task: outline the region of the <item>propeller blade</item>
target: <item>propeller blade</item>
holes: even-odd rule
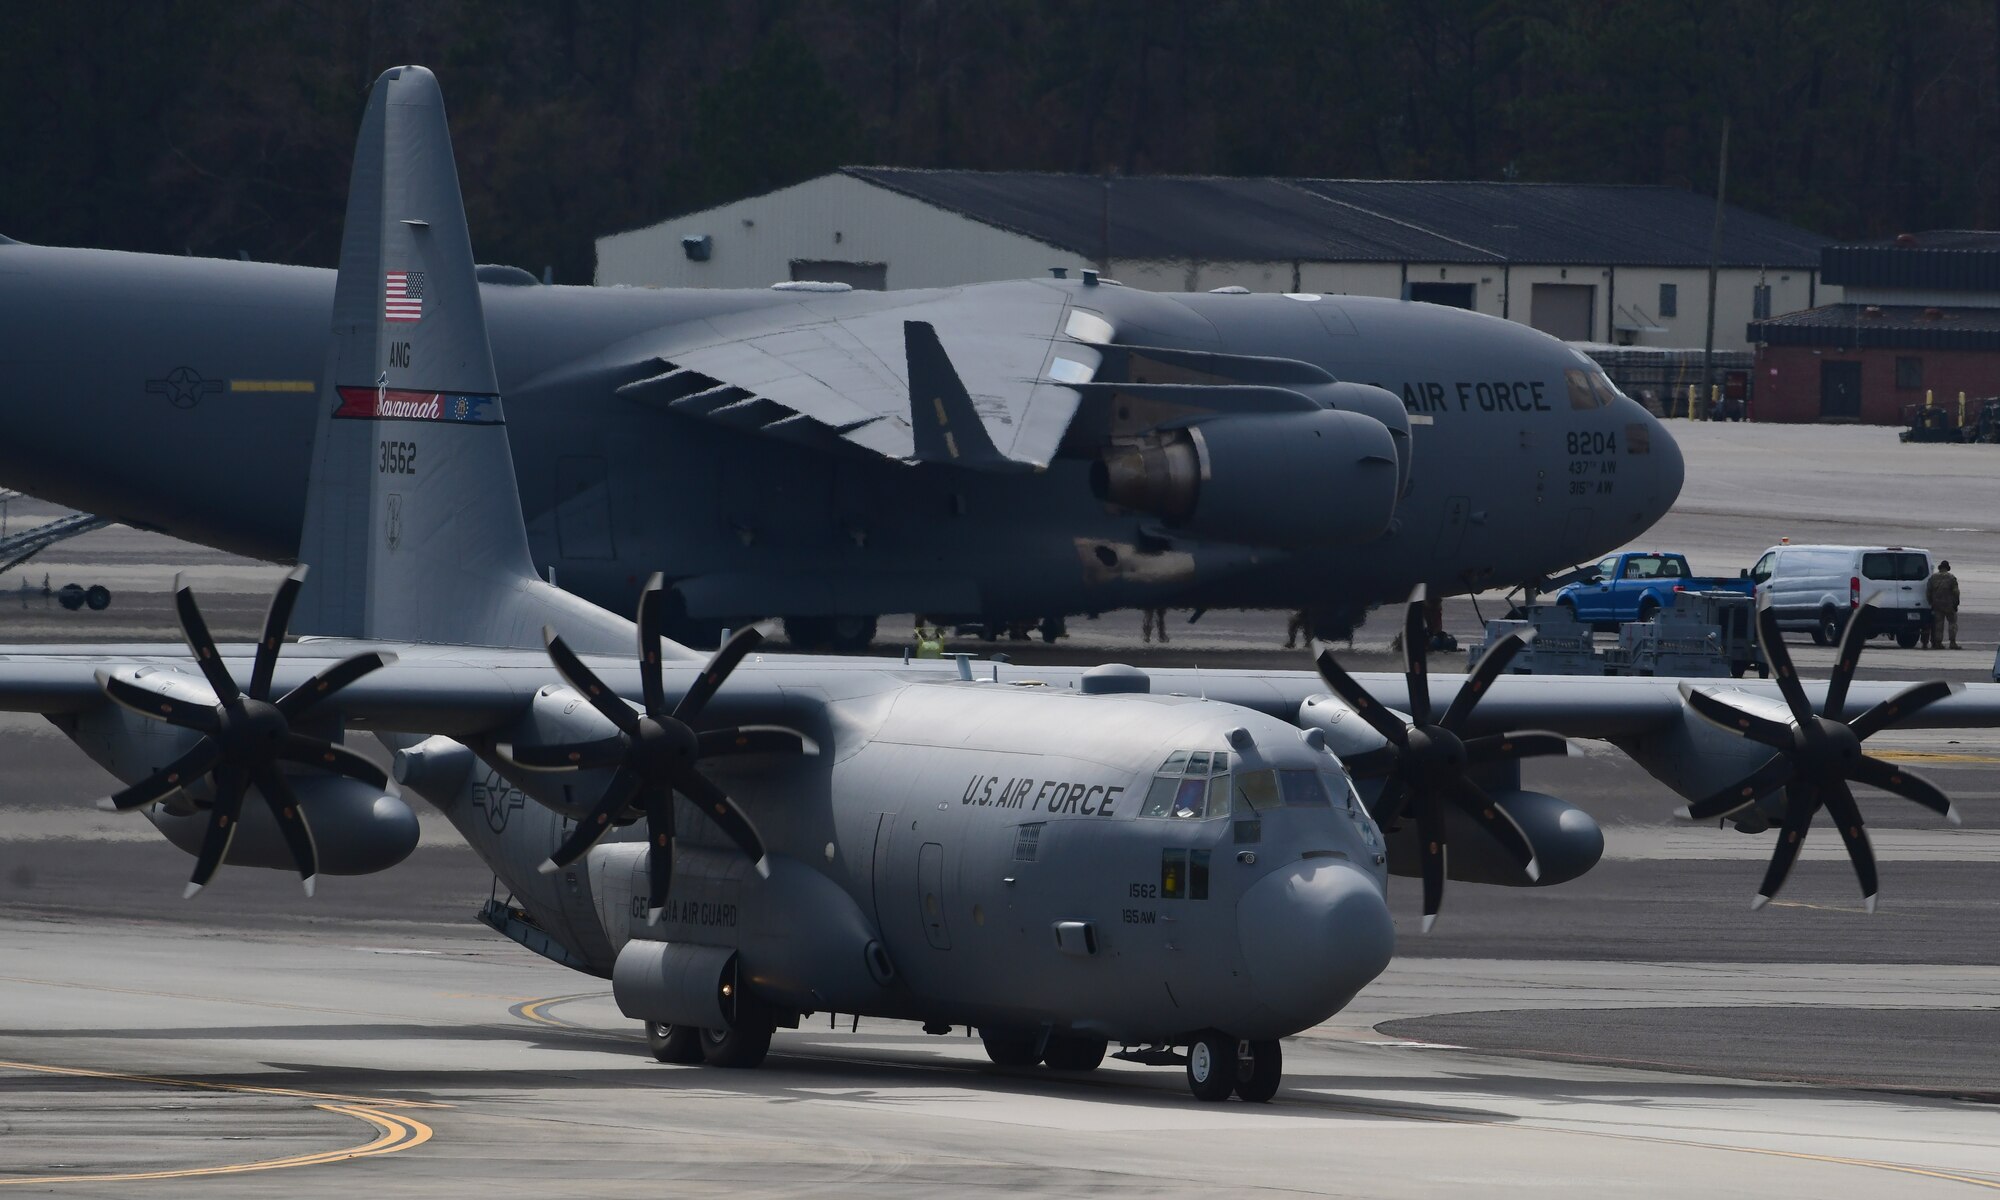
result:
[[[560,745],[534,745],[526,746],[504,743],[496,745],[496,752],[507,764],[533,771],[558,771],[612,767],[622,762],[631,742],[623,735],[617,734],[607,738],[588,742]]]
[[[345,659],[294,688],[276,702],[276,706],[288,721],[294,721],[309,712],[322,701],[370,673],[398,661],[395,654],[384,651],[369,651]]]
[[[1874,627],[1873,617],[1876,610],[1872,597],[1853,613],[1843,631],[1834,668],[1830,677],[1821,714],[1832,720],[1842,720],[1846,697],[1867,639],[1863,630]]]
[[[1454,798],[1458,805],[1511,854],[1522,867],[1530,881],[1539,881],[1540,873],[1537,853],[1525,833],[1508,813],[1494,802],[1482,789],[1468,779],[1459,776],[1454,782]]]
[[[1396,747],[1401,748],[1408,744],[1407,726],[1387,710],[1337,663],[1330,650],[1324,650],[1315,658],[1318,672],[1331,691],[1341,699],[1369,725]]]
[[[255,700],[269,701],[272,676],[307,568],[302,564],[293,569],[281,584],[270,604],[254,660],[253,673],[248,693]]]
[[[1385,745],[1368,751],[1342,757],[1340,761],[1354,780],[1380,778],[1393,772],[1402,754],[1394,745]]]
[[[274,765],[266,764],[255,769],[253,777],[281,831],[300,874],[303,888],[308,898],[314,894],[317,869],[316,847],[302,807],[283,775]]]
[[[640,596],[637,614],[637,624],[640,654],[640,670],[645,711],[656,720],[667,713],[662,673],[660,644],[664,602],[663,575],[656,571],[650,577]]]
[[[1774,852],[1758,894],[1752,901],[1753,911],[1763,908],[1777,895],[1797,858],[1813,817],[1820,805],[1814,788],[1811,784],[1793,783],[1786,787],[1787,811]]]
[[[175,603],[181,629],[198,665],[220,702],[226,704],[239,698],[241,693],[222,661],[195,599],[192,589],[181,582],[181,577],[177,573],[175,581]]]
[[[1369,809],[1371,818],[1385,830],[1396,828],[1403,813],[1404,803],[1407,798],[1407,787],[1399,777],[1391,775],[1385,781]]]
[[[675,848],[674,797],[669,793],[654,789],[649,792],[644,803],[649,835],[649,895],[647,921],[648,926],[657,924],[670,894]]]
[[[1836,823],[1854,868],[1869,912],[1875,911],[1878,896],[1879,884],[1875,860],[1860,810],[1845,783],[1837,781],[1824,785],[1822,792],[1826,809]]]
[[[589,850],[609,829],[613,820],[622,814],[644,785],[643,778],[628,767],[619,770],[607,786],[593,811],[574,828],[568,837],[538,869],[545,874],[551,873],[573,862]]]
[[[696,771],[689,769],[674,781],[674,788],[686,796],[758,866],[760,876],[768,873],[768,868],[764,863],[766,853],[763,842],[748,818],[720,788]]]
[[[1503,734],[1485,736],[1469,739],[1463,743],[1468,766],[1479,766],[1501,761],[1544,756],[1566,756],[1569,748],[1567,739],[1557,734],[1540,731],[1517,731]]]
[[[1455,695],[1440,722],[1443,728],[1458,734],[1474,706],[1490,686],[1505,670],[1514,657],[1530,643],[1532,637],[1517,633],[1509,633],[1495,643],[1482,654],[1476,667]]]
[[[345,746],[311,736],[294,733],[288,736],[279,756],[290,762],[316,767],[363,783],[375,789],[386,791],[389,786],[389,776],[372,761]]]
[[[1791,782],[1795,774],[1795,768],[1789,755],[1778,753],[1749,776],[1708,796],[1684,806],[1676,815],[1693,820],[1706,820],[1725,816],[1752,804],[1757,798]]]
[[[1796,745],[1793,726],[1751,713],[1739,708],[1712,692],[1683,683],[1680,687],[1686,702],[1701,716],[1717,725],[1735,732],[1748,739],[1781,751],[1791,751]]]
[[[1939,680],[1932,680],[1912,685],[1867,710],[1848,724],[1856,737],[1862,740],[1940,700],[1964,690],[1962,684]]]
[[[1432,713],[1427,677],[1428,628],[1425,618],[1425,586],[1419,583],[1412,591],[1405,612],[1403,647],[1410,714],[1414,724],[1420,727],[1431,723]]]
[[[246,783],[242,769],[225,763],[216,770],[216,796],[194,870],[184,893],[184,899],[190,899],[201,891],[210,881],[226,855],[237,829]]]
[[[741,661],[764,640],[764,633],[753,624],[737,631],[715,654],[673,711],[673,717],[685,723],[692,723],[700,715],[721,685]]]
[[[764,725],[752,725],[700,732],[697,736],[698,758],[753,754],[794,754],[810,756],[817,755],[819,748],[814,740],[799,732],[782,726]]]
[[[1767,603],[1759,608],[1757,619],[1758,636],[1773,678],[1777,681],[1786,703],[1796,722],[1809,740],[1817,741],[1822,735],[1813,720],[1815,715],[1800,683],[1780,629],[1775,609]]]
[[[1432,930],[1440,910],[1446,871],[1446,846],[1441,816],[1435,800],[1420,796],[1417,804],[1423,888],[1423,905],[1422,932],[1427,933]]]
[[[101,670],[95,674],[100,687],[111,700],[136,713],[180,727],[211,735],[219,731],[220,722],[213,706],[189,702],[156,692]]]
[[[548,653],[558,673],[570,687],[580,693],[602,715],[625,734],[636,737],[639,731],[637,718],[628,705],[590,670],[551,627],[545,627],[544,634]]]
[[[1882,759],[1864,755],[1850,777],[1855,780],[1912,801],[1944,818],[1953,826],[1962,824],[1954,805],[1943,791],[1921,777],[1905,771]]]
[[[180,758],[144,779],[99,802],[99,807],[108,811],[128,811],[165,798],[204,775],[221,758],[221,749],[212,741],[204,739]]]

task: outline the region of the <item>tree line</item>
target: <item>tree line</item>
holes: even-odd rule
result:
[[[1839,239],[1920,229],[1992,227],[2000,208],[2000,30],[2000,0],[872,0],[67,0],[56,4],[16,1],[0,10],[0,233],[31,241],[331,265],[337,251],[353,137],[369,83],[383,67],[409,61],[431,66],[443,82],[478,256],[587,282],[595,237],[854,164],[1052,171],[1656,183],[1713,191],[1723,116],[1731,117],[1730,199]]]

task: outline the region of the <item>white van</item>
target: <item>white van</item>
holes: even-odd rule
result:
[[[1826,545],[1779,545],[1766,550],[1749,573],[1760,599],[1768,594],[1781,628],[1809,630],[1816,645],[1837,645],[1851,615],[1867,599],[1878,609],[1872,627],[1863,631],[1866,636],[1893,636],[1902,648],[1914,647],[1929,616],[1925,587],[1934,563],[1930,551],[1921,548]]]

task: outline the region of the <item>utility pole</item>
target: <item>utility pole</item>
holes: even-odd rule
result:
[[[1725,113],[1722,126],[1717,190],[1708,261],[1706,326],[1702,364],[1701,400],[1705,403],[1713,390],[1712,364],[1715,328],[1718,268],[1724,213],[1724,197],[1726,189],[1730,119]],[[1690,410],[1690,419],[1696,414]]]

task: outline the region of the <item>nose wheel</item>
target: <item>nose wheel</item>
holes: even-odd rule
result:
[[[1189,1089],[1196,1098],[1204,1102],[1219,1102],[1234,1094],[1246,1101],[1257,1103],[1269,1102],[1275,1094],[1282,1078],[1282,1052],[1278,1040],[1239,1040],[1219,1033],[1209,1033],[1190,1044],[1186,1067]]]

